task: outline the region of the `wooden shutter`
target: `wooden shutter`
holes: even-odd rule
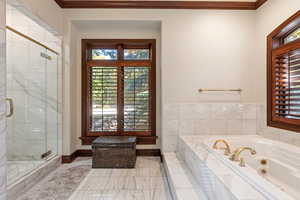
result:
[[[90,83],[89,81],[90,88],[90,92],[91,101],[90,103],[91,109],[90,117],[91,115],[90,126],[90,130],[93,132],[117,132],[117,79],[118,81],[117,67],[90,67]]]
[[[299,118],[300,120],[300,47],[294,46],[294,44],[292,48],[284,49],[279,48],[278,50],[274,50],[272,55],[273,75],[273,97],[272,112],[273,120],[287,123],[296,125],[300,123]]]
[[[300,11],[298,11],[275,29],[267,36],[267,125],[273,127],[300,132],[300,28]]]
[[[126,131],[143,132],[147,132],[151,130],[150,113],[150,106],[151,108],[150,99],[150,91],[149,82],[150,68],[146,67],[125,67],[124,72],[124,130]]]

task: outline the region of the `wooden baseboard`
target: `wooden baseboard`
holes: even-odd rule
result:
[[[91,157],[92,155],[92,150],[88,149],[80,149],[76,151],[76,156],[79,157]]]
[[[78,151],[76,151],[70,155],[63,155],[61,161],[62,159],[62,162],[63,164],[68,163],[72,163],[77,157],[77,153],[76,152]]]
[[[73,153],[70,155],[66,155],[62,156],[62,163],[64,164],[68,163],[72,163],[77,157],[91,157],[92,155],[92,150],[88,149],[80,149],[78,150],[77,150]],[[161,153],[160,149],[137,149],[136,152],[137,156],[160,157],[161,157]]]
[[[157,157],[161,157],[161,153],[160,149],[137,149],[136,152],[137,156],[146,156]]]

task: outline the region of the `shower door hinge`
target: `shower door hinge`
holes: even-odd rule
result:
[[[52,57],[43,52],[42,51],[40,55],[42,55],[40,56],[49,60],[53,59],[52,58]]]
[[[49,151],[48,151],[45,153],[41,155],[41,159],[45,159],[46,158],[53,153],[52,152],[50,149]]]

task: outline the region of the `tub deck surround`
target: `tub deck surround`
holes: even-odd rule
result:
[[[235,173],[222,163],[222,161],[216,157],[206,149],[200,137],[194,136],[184,136],[180,137],[177,155],[184,160],[184,161],[206,195],[208,199],[221,200],[265,200],[265,198],[258,192],[252,188],[249,184],[245,183],[241,177]]]
[[[219,188],[225,187],[228,194],[232,194],[237,199],[251,199],[256,200],[260,199],[275,200],[291,200],[296,199],[300,196],[295,187],[299,184],[299,148],[283,143],[266,139],[259,136],[227,136],[222,135],[218,136],[205,137],[197,136],[181,136],[179,140],[178,151],[178,155],[183,158],[194,175],[201,184],[199,185],[206,185],[201,170],[197,169],[201,164],[206,166],[209,172],[215,175],[220,182]],[[257,152],[257,156],[249,155],[245,152],[240,156],[246,159],[246,167],[240,167],[238,162],[233,162],[228,159],[221,150],[213,150],[212,147],[214,141],[221,138],[225,139],[230,145],[233,150],[241,146],[248,146],[254,148]],[[267,160],[268,166],[262,166],[258,167],[262,158]],[[268,174],[263,177],[259,172],[264,167]],[[209,195],[210,190],[204,190]],[[232,197],[227,198],[232,200]]]
[[[274,192],[279,189],[285,192],[292,197],[296,199],[300,196],[300,193],[298,187],[300,184],[300,148],[287,144],[280,142],[267,139],[256,136],[250,136],[247,138],[236,137],[230,138],[229,136],[228,140],[231,144],[234,149],[240,146],[247,146],[251,147],[256,150],[257,154],[253,156],[248,153],[244,153],[240,157],[244,157],[246,164],[247,164],[245,168],[236,167],[236,164],[234,167],[238,174],[246,174],[245,178],[248,180],[253,179],[254,181],[260,179],[261,175],[264,179],[264,181],[260,181],[263,187],[271,188],[275,186]],[[266,160],[266,164],[261,164],[262,160]],[[270,183],[272,184],[270,187]],[[266,173],[262,172],[265,171]]]
[[[197,182],[188,168],[185,163],[176,156],[176,154],[171,152],[172,153],[168,153],[164,154],[163,161],[164,159],[164,164],[168,179],[168,181],[173,199],[178,200],[208,200],[206,196],[202,190],[200,185]]]

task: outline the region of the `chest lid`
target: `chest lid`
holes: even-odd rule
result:
[[[136,145],[136,137],[132,136],[100,136],[92,142],[92,146],[97,147],[131,147]]]

